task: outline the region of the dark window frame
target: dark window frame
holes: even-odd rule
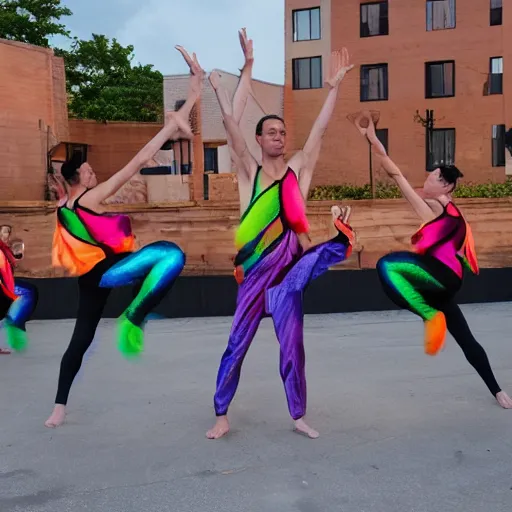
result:
[[[490,26],[501,26],[503,23],[503,4],[499,7],[492,7],[492,0],[488,0],[490,1]]]
[[[453,98],[456,94],[456,71],[455,60],[441,60],[439,61],[433,61],[425,62],[425,98],[430,99]],[[431,74],[430,67],[434,65],[439,65],[442,64],[453,64],[452,77],[452,94],[448,95],[438,96],[433,96],[431,89]]]
[[[503,73],[492,73],[493,64],[493,60],[501,59],[502,68],[504,69],[504,61],[503,56],[493,56],[495,57],[490,57],[489,62],[489,95],[503,95]],[[493,80],[493,76],[499,77],[501,78]],[[496,84],[494,88],[493,84]],[[493,91],[496,90],[496,92]]]
[[[296,58],[292,59],[292,90],[314,90],[323,88],[323,64],[321,55],[316,55],[316,56]],[[299,79],[297,75],[296,62],[305,60],[310,60],[310,75],[309,79],[310,83],[310,87],[297,87]],[[317,87],[312,87],[312,70],[311,61],[314,59],[320,59],[320,85]]]
[[[77,143],[66,143],[66,158],[69,162],[69,160],[76,160],[77,157],[75,155],[79,154],[80,156],[79,161],[80,159],[80,164],[87,162],[88,146],[87,144]]]
[[[322,39],[322,34],[321,11],[321,6],[315,6],[315,7],[296,9],[292,10],[292,42],[298,42],[317,41]],[[309,11],[309,39],[295,39],[296,29],[296,13],[305,11]],[[318,27],[319,37],[317,38],[312,38],[311,35],[312,30],[311,29],[312,24],[311,11],[315,10],[319,10],[319,29]]]
[[[388,63],[377,63],[375,64],[368,64],[360,66],[360,102],[383,101],[389,101],[389,68]],[[385,90],[384,97],[375,99],[373,98],[365,98],[363,93],[364,89],[363,81],[365,80],[364,71],[368,71],[374,68],[381,68],[385,69]]]
[[[429,29],[428,24],[428,14],[429,4],[433,4],[436,2],[448,2],[453,1],[451,0],[426,0],[426,31],[429,32],[435,32],[441,30],[452,30],[456,28],[457,26],[457,0],[453,0],[455,16],[454,17],[454,22],[453,26],[440,28],[433,28],[433,22],[432,24],[432,28]]]
[[[455,165],[456,145],[456,128],[433,128],[432,131],[432,143],[430,149],[430,155],[427,154],[428,167],[434,167],[434,165]],[[447,162],[446,160],[442,160],[438,163],[433,161],[434,155],[435,154],[434,147],[434,139],[433,134],[436,132],[453,132],[454,136],[453,137],[453,162]],[[446,149],[445,151],[445,157],[446,155]]]
[[[506,124],[500,124],[498,125],[493,125],[491,129],[493,133],[495,126],[497,133],[497,137],[494,137],[492,132],[491,135],[491,151],[492,167],[506,167],[506,146],[505,142],[506,132]],[[501,155],[501,149],[499,146],[500,139],[503,151]]]
[[[362,3],[360,5],[360,38],[376,37],[389,35],[389,4],[388,0],[381,0],[379,1],[374,1]],[[385,31],[381,33],[372,35],[373,34],[366,33],[366,29],[365,31],[362,19],[363,15],[363,7],[371,5],[379,5],[383,4],[387,7],[387,15],[385,19]],[[379,33],[382,28],[382,24],[384,19],[382,16],[379,16]]]
[[[385,149],[387,154],[389,155],[389,129],[387,128],[376,128],[375,131],[376,135],[379,140],[383,145]]]

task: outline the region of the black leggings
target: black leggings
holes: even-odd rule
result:
[[[492,371],[486,352],[474,337],[462,312],[453,297],[460,287],[462,281],[452,270],[433,257],[404,251],[389,254],[380,259],[377,264],[377,271],[385,292],[394,303],[401,308],[407,309],[419,316],[424,320],[429,320],[438,310],[445,314],[447,329],[461,348],[466,358],[483,380],[490,391],[494,396],[501,391]]]
[[[155,242],[134,253],[117,254],[101,261],[89,272],[78,279],[79,291],[79,303],[76,323],[70,343],[61,361],[57,393],[55,403],[66,405],[71,386],[81,366],[83,357],[91,344],[111,289],[116,287],[143,282],[133,300],[126,310],[125,315],[136,325],[141,325],[148,314],[164,297],[171,288],[184,266],[185,256],[179,247],[170,242]]]

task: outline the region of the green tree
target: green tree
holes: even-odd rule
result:
[[[0,0],[0,38],[8,39],[45,47],[49,47],[49,43],[48,36],[61,35],[69,37],[69,33],[64,25],[58,22],[62,16],[69,16],[73,13],[66,7],[61,6],[61,0]]]
[[[163,112],[163,76],[150,65],[132,65],[134,46],[123,47],[116,39],[109,40],[106,36],[93,34],[92,39],[87,41],[75,39],[70,50],[56,50],[56,54],[64,57],[65,63],[69,101],[69,116],[84,119],[92,119],[100,121],[129,121],[152,122],[161,120]]]

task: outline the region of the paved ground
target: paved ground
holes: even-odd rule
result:
[[[315,441],[291,433],[277,367],[278,351],[270,321],[265,321],[246,361],[240,391],[232,409],[233,432],[229,438],[215,442],[203,438],[213,419],[211,403],[216,367],[227,338],[230,318],[213,318],[152,321],[147,328],[147,350],[140,363],[125,362],[115,350],[112,321],[104,321],[73,390],[68,424],[55,432],[42,426],[51,408],[60,358],[73,327],[70,321],[31,323],[32,348],[22,356],[0,356],[0,511],[72,512],[246,512],[334,512],[500,512],[512,509],[512,412],[500,409],[450,338],[447,349],[436,359],[422,355],[422,324],[407,312],[311,316],[306,318],[309,390],[309,420],[323,435]],[[463,308],[477,337],[484,342],[502,387],[512,390],[512,304],[472,305]]]

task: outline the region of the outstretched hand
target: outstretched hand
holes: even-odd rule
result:
[[[367,111],[363,111],[355,118],[354,122],[356,127],[362,135],[367,137],[368,141],[370,142],[375,153],[383,157],[387,157],[387,153],[383,145],[376,135],[375,127],[371,113]]]
[[[165,114],[165,124],[167,124],[171,121],[175,122],[178,128],[177,138],[182,139],[193,139],[194,135],[189,122],[184,116],[181,110],[176,112],[174,111],[167,111]]]
[[[239,32],[239,38],[242,49],[245,59],[245,64],[252,64],[254,60],[253,51],[253,43],[252,39],[249,39],[247,35],[246,28],[242,28]]]
[[[175,48],[180,52],[189,67],[191,75],[190,88],[193,93],[199,94],[201,90],[202,85],[205,75],[205,73],[198,61],[197,57],[195,53],[193,53],[191,58],[189,54],[182,46],[177,45]]]
[[[341,51],[342,52],[336,50],[331,53],[331,57],[330,64],[331,68],[330,72],[330,76],[326,83],[332,88],[336,87],[343,79],[348,72],[353,69],[354,65],[350,64],[349,54],[347,49],[344,46]]]

